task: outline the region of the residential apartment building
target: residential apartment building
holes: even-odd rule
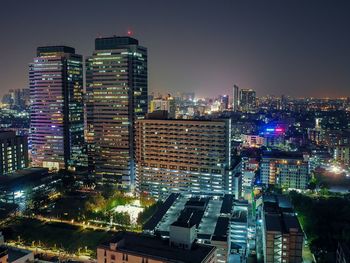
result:
[[[308,160],[306,160],[301,153],[273,151],[269,152],[264,152],[260,164],[260,172],[262,184],[267,185],[276,185],[284,188],[299,189],[306,189],[309,181],[309,173]]]
[[[233,193],[235,189],[233,165],[231,160],[232,156],[231,127],[229,119],[223,120],[202,121],[200,120],[175,120],[153,119],[137,120],[136,139],[136,159],[137,187],[138,191],[149,194],[157,198],[163,198],[168,196],[169,192],[193,193],[198,194],[202,193],[211,194]]]
[[[303,262],[302,253],[304,234],[290,203],[285,200],[280,200],[284,197],[276,196],[265,196],[264,198],[261,219],[262,217],[262,237],[264,261],[266,263],[274,263],[278,262],[283,263],[299,263]]]

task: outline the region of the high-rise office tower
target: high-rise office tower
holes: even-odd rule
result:
[[[137,186],[139,191],[145,193],[149,194],[157,198],[164,198],[169,195],[169,191],[176,192],[202,194],[208,194],[236,193],[235,189],[239,186],[235,184],[235,175],[233,167],[232,158],[231,119],[206,121],[198,120],[184,120],[146,119],[137,121],[137,137],[136,160]]]
[[[32,163],[33,166],[45,167],[56,170],[63,169],[73,169],[86,165],[84,138],[83,90],[83,73],[82,56],[75,53],[75,49],[67,46],[48,46],[37,48],[37,56],[30,65],[29,77],[31,106],[30,144]]]
[[[233,92],[232,96],[233,94],[232,101],[232,108],[234,112],[238,111],[239,103],[239,87],[236,85],[234,85],[233,88]]]
[[[242,111],[247,112],[254,110],[256,107],[256,93],[254,90],[250,89],[241,89],[239,93],[239,104]]]
[[[88,149],[89,153],[89,166],[92,172],[105,178],[123,188],[128,188],[133,184],[134,178],[134,124],[136,120],[143,119],[147,111],[147,49],[139,45],[138,40],[130,37],[115,37],[97,38],[95,41],[95,50],[92,55],[86,62],[87,100],[87,137],[89,145]]]

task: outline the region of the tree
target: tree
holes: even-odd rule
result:
[[[106,209],[106,203],[107,203],[105,199],[102,195],[103,194],[98,193],[98,194],[91,197],[89,199],[85,204],[85,210],[88,212],[96,212],[105,211]]]

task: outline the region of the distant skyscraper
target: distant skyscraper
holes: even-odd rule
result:
[[[157,111],[167,111],[168,113],[168,117],[172,119],[174,119],[176,115],[176,107],[175,100],[170,94],[165,98],[156,98],[151,100],[150,102],[149,113],[151,113]]]
[[[241,89],[239,93],[240,94],[239,99],[239,104],[242,111],[247,112],[254,110],[256,107],[256,93],[254,90],[250,89]]]
[[[223,110],[227,110],[229,105],[229,96],[227,95],[223,95],[221,96],[220,97],[220,101],[222,109]]]
[[[29,80],[30,88],[31,110],[30,140],[32,164],[34,166],[46,167],[52,169],[74,169],[86,164],[84,145],[84,125],[83,102],[83,73],[82,56],[75,53],[75,49],[70,47],[62,46],[49,46],[37,48],[37,56],[30,65]]]
[[[23,89],[13,89],[9,90],[9,92],[3,96],[2,101],[5,104],[9,104],[7,105],[11,107],[9,108],[13,108],[21,110],[25,109],[30,104],[29,101],[29,89],[27,88]]]
[[[87,137],[89,145],[89,166],[92,172],[103,177],[124,188],[129,188],[134,180],[134,124],[136,120],[143,119],[147,111],[147,89],[148,85],[147,68],[147,49],[139,45],[138,40],[130,37],[116,37],[98,38],[95,41],[95,50],[92,56],[88,58],[86,62],[87,68],[86,76],[87,86],[87,124],[88,132]]]
[[[234,112],[238,111],[239,103],[239,87],[236,85],[234,85],[233,88],[233,92],[232,96],[233,94],[232,101],[232,108]]]

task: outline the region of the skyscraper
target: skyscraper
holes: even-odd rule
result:
[[[239,93],[240,94],[239,99],[239,104],[242,111],[247,112],[254,110],[256,107],[256,93],[254,90],[250,89],[241,89]]]
[[[83,102],[83,73],[82,56],[75,53],[75,49],[67,46],[48,46],[38,48],[36,57],[29,67],[29,78],[31,107],[30,144],[32,163],[33,166],[45,167],[56,170],[63,169],[74,169],[78,167],[83,166],[86,161],[84,153],[84,125]]]
[[[233,111],[237,112],[239,105],[239,87],[236,85],[234,85],[233,88],[232,106]]]
[[[136,120],[143,119],[147,111],[147,49],[139,45],[138,40],[130,37],[113,37],[95,39],[95,50],[92,55],[86,62],[87,69],[86,73],[87,87],[87,124],[88,132],[87,137],[89,145],[89,166],[92,172],[105,178],[123,188],[128,188],[134,183],[134,131],[135,129],[134,124]]]
[[[222,95],[220,96],[221,110],[227,110],[229,105],[229,96],[227,95]]]

